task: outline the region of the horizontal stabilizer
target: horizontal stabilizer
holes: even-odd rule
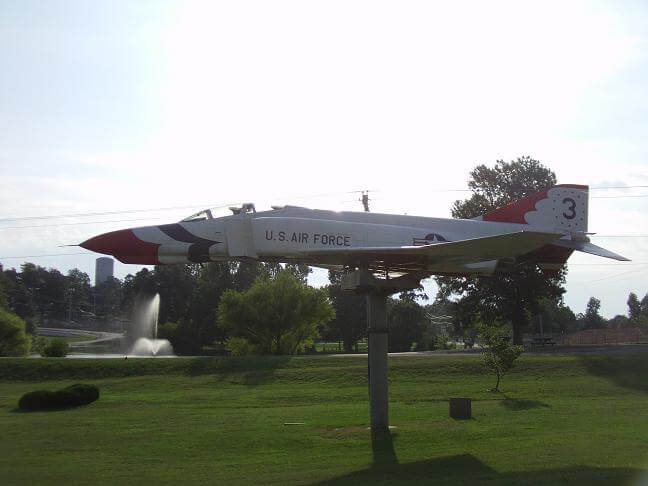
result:
[[[447,242],[418,246],[380,247],[357,247],[313,249],[302,252],[306,256],[345,255],[352,259],[372,260],[370,259],[387,259],[391,256],[406,255],[425,257],[429,260],[446,259],[475,262],[522,255],[541,247],[560,238],[565,235],[558,233],[524,231],[451,242]]]
[[[631,261],[629,259],[603,248],[589,242],[565,240],[560,239],[551,243],[554,245],[560,246],[603,257],[613,259],[620,261]]]

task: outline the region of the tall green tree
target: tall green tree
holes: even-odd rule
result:
[[[326,287],[330,300],[335,310],[335,318],[329,322],[323,332],[325,338],[337,341],[342,341],[346,352],[351,352],[356,344],[362,337],[366,335],[367,323],[367,319],[366,296],[342,289],[341,284],[342,277],[344,273],[339,271],[329,270],[329,280],[330,284]]]
[[[80,316],[82,310],[89,311],[92,307],[92,294],[89,275],[75,268],[68,271],[66,278],[67,286],[67,297],[69,308],[71,312],[70,318],[74,319]]]
[[[628,317],[633,323],[637,323],[640,320],[642,312],[641,311],[641,304],[636,293],[632,292],[629,295],[627,302],[628,308]]]
[[[397,352],[410,351],[413,343],[420,341],[426,328],[429,324],[424,307],[419,304],[414,300],[406,299],[389,299],[388,304],[389,352]]]
[[[106,321],[114,320],[120,316],[120,306],[122,299],[123,290],[122,282],[118,279],[111,277],[98,285],[94,288],[95,308],[96,315]]]
[[[606,327],[606,321],[600,314],[601,301],[595,297],[591,297],[587,304],[585,313],[582,320],[584,329],[597,329]]]
[[[487,277],[464,278],[448,277],[437,277],[440,298],[447,298],[453,295],[461,296],[461,304],[472,308],[471,313],[484,316],[498,319],[512,323],[514,344],[521,344],[523,332],[528,325],[530,316],[539,313],[541,299],[546,298],[560,300],[564,292],[564,269],[552,277],[543,274],[533,262],[519,262],[508,273]],[[473,194],[468,199],[454,202],[451,213],[453,217],[468,219],[473,218],[556,184],[556,177],[553,171],[531,157],[525,156],[510,162],[498,160],[494,166],[479,165],[470,174],[468,185]]]
[[[0,309],[8,309],[9,303],[9,294],[11,286],[11,282],[10,281],[5,274],[2,264],[0,264]]]
[[[193,347],[209,345],[217,340],[221,341],[227,337],[222,328],[217,326],[218,308],[221,297],[226,290],[233,288],[233,277],[230,263],[207,263],[202,266],[198,274],[187,314],[185,316],[185,320],[179,328],[179,332],[191,329],[194,335],[192,342],[187,335],[185,341],[196,343]],[[191,326],[186,320],[191,321]]]
[[[540,308],[537,317],[542,320],[542,325],[544,333],[556,333],[567,334],[578,330],[578,324],[575,313],[566,305],[560,300],[555,300],[544,298],[540,303]]]
[[[258,279],[248,290],[243,292],[228,290],[222,296],[219,307],[219,324],[229,331],[231,336],[244,338],[256,347],[257,351],[263,354],[295,354],[303,343],[316,338],[318,325],[330,321],[335,315],[324,289],[315,289],[303,283],[289,271],[283,270],[273,279]]]
[[[38,312],[33,293],[33,290],[29,289],[23,281],[21,273],[12,268],[4,272],[8,282],[9,310],[17,315],[25,321],[32,321]]]

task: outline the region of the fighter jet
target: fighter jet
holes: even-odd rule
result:
[[[629,260],[591,243],[588,237],[588,186],[563,184],[533,194],[473,219],[451,219],[363,212],[340,212],[293,206],[273,206],[272,210],[257,212],[252,203],[230,208],[232,214],[217,218],[211,210],[204,210],[177,223],[132,228],[106,233],[87,240],[80,247],[112,256],[124,263],[153,265],[164,264],[217,262],[248,259],[288,263],[298,262],[325,268],[367,269],[378,275],[452,275],[457,276],[488,275],[508,271],[518,262],[533,261],[548,275],[556,274],[575,250],[621,261]]]

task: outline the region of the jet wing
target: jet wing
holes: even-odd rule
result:
[[[447,242],[418,246],[370,247],[318,248],[302,251],[302,255],[316,259],[323,257],[346,257],[348,262],[357,261],[371,262],[376,260],[385,261],[393,260],[402,261],[411,257],[418,259],[423,259],[430,263],[437,261],[456,261],[471,262],[484,261],[517,256],[530,252],[564,236],[562,233],[520,231],[518,232],[451,242]]]

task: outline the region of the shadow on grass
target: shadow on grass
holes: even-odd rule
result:
[[[500,404],[507,409],[511,411],[521,411],[528,410],[536,408],[550,408],[550,405],[540,401],[520,398],[512,398],[503,393],[504,399],[500,401]]]
[[[320,485],[356,485],[369,484],[373,485],[410,484],[427,484],[460,485],[489,484],[506,485],[531,484],[538,485],[573,484],[601,485],[614,484],[630,484],[640,476],[643,471],[627,468],[599,468],[588,466],[576,466],[568,468],[517,472],[499,473],[470,454],[462,454],[403,464],[391,463],[374,464],[369,468],[313,484]]]
[[[275,374],[278,369],[283,367],[291,360],[291,356],[248,356],[223,359],[197,358],[191,360],[185,373],[190,376],[213,375],[218,382],[226,382],[251,386],[256,386],[276,380]]]
[[[397,435],[388,430],[383,431],[371,431],[371,438],[373,458],[373,463],[374,467],[381,467],[381,466],[398,464],[398,460],[395,451],[393,442]]]
[[[24,414],[31,414],[50,413],[63,412],[83,408],[92,404],[87,404],[85,405],[78,405],[46,409],[24,410],[18,407],[8,410],[9,413]]]
[[[577,358],[584,366],[588,373],[609,379],[620,386],[644,392],[648,392],[648,380],[645,379],[648,372],[648,353],[640,353],[642,354],[622,355],[578,355]]]

